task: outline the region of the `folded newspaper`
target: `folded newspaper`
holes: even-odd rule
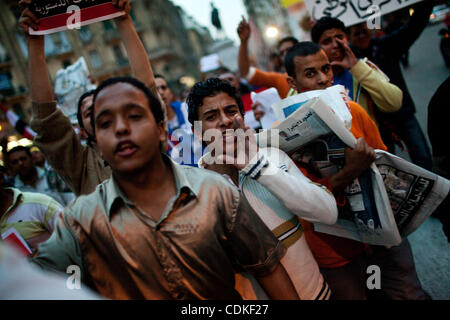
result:
[[[316,231],[375,245],[395,246],[401,243],[402,239],[418,229],[436,209],[449,193],[450,181],[381,150],[376,150],[377,159],[370,169],[360,176],[345,192],[349,204],[340,211],[337,224],[333,225],[314,224]],[[320,96],[305,101],[304,94],[289,98],[291,103],[278,108],[278,114],[285,114],[286,108],[292,111],[279,125],[258,135],[257,139],[260,147],[271,146],[278,147],[292,156],[295,160],[313,168],[320,177],[326,177],[336,173],[344,166],[344,152],[346,147],[355,147],[356,139],[349,130],[348,117],[344,123],[345,111],[340,103],[328,103]]]

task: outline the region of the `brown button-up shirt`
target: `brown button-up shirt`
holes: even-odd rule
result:
[[[154,221],[125,197],[112,177],[99,186],[94,193],[80,198],[59,217],[52,237],[39,247],[39,253],[33,260],[43,267],[50,268],[65,272],[68,266],[77,265],[81,268],[83,280],[105,297],[115,299],[241,299],[235,288],[235,271],[247,270],[257,276],[264,276],[272,272],[286,251],[236,189],[227,181],[219,175],[206,170],[180,166],[167,159],[172,167],[175,179],[177,194],[168,203],[159,221]]]

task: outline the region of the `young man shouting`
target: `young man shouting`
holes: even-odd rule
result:
[[[99,151],[112,168],[112,177],[98,186],[95,192],[88,196],[82,197],[66,210],[56,224],[56,230],[50,239],[39,247],[39,253],[34,261],[42,266],[63,271],[70,265],[78,265],[82,272],[82,280],[104,296],[113,299],[225,299],[232,300],[242,298],[234,288],[235,269],[252,271],[272,299],[299,299],[286,272],[279,262],[285,251],[284,246],[274,237],[240,194],[224,178],[205,170],[177,165],[160,151],[166,138],[164,118],[159,101],[144,84],[132,78],[113,78],[101,84],[95,93],[92,125]]]

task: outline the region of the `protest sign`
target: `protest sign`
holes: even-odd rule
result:
[[[91,82],[89,78],[89,71],[85,60],[82,56],[76,62],[65,69],[61,69],[57,72],[55,82],[55,94],[58,101],[58,107],[62,110],[65,115],[69,117],[72,123],[77,123],[78,99],[86,92],[95,89],[95,87]]]
[[[270,88],[268,89],[257,93],[255,92],[251,92],[251,98],[253,103],[259,103],[258,109],[259,108],[264,112],[264,116],[261,118],[260,122],[263,129],[268,129],[272,127],[277,121],[277,117],[274,112],[271,106],[281,100],[277,90],[274,88]]]
[[[30,28],[29,33],[33,35],[42,35],[49,34],[70,29],[78,29],[85,25],[115,18],[125,13],[115,8],[110,0],[34,0],[29,8],[40,20],[38,30],[34,30]]]
[[[305,0],[306,6],[313,20],[316,21],[325,16],[337,18],[344,22],[347,27],[364,22],[370,22],[384,15],[412,5],[423,0],[338,0],[334,1],[324,0]]]

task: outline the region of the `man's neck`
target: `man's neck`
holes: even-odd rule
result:
[[[165,163],[161,155],[146,165],[144,170],[135,173],[127,174],[114,173],[114,177],[118,183],[121,190],[128,199],[148,213],[154,220],[158,220],[162,213],[162,211],[170,198],[176,194],[176,190],[174,174],[170,165]]]

